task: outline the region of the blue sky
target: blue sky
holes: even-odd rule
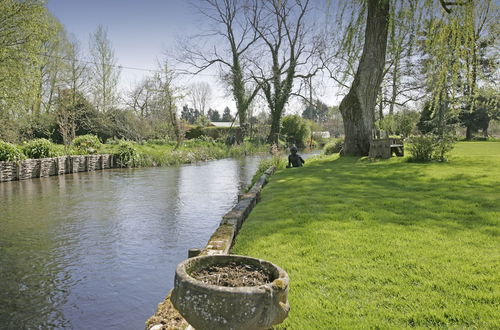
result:
[[[47,6],[52,14],[63,24],[69,34],[74,34],[81,44],[85,54],[87,54],[89,39],[89,35],[94,32],[99,24],[106,27],[119,65],[126,67],[134,67],[148,69],[156,69],[157,60],[163,58],[166,51],[173,51],[178,36],[185,36],[194,35],[203,31],[203,18],[192,6],[188,0],[48,0]],[[234,113],[234,103],[214,77],[208,75],[196,76],[182,82],[187,85],[195,81],[207,81],[212,85],[213,99],[211,106],[221,111],[227,104]],[[125,69],[121,70],[121,89],[128,89],[146,75],[147,72]]]
[[[150,69],[157,69],[157,60],[164,58],[165,51],[172,51],[179,36],[192,35],[201,32],[200,16],[188,1],[182,0],[48,0],[47,6],[52,14],[64,25],[68,33],[74,35],[80,42],[86,58],[88,58],[88,51],[89,35],[94,32],[99,24],[107,28],[108,35],[120,66]],[[234,103],[229,99],[224,97],[224,93],[213,76],[197,76],[184,81],[185,85],[197,80],[210,81],[214,95],[213,106],[221,110],[227,104],[233,109]],[[126,90],[144,77],[148,72],[123,68],[121,72],[121,87]]]

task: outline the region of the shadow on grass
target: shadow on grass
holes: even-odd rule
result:
[[[291,279],[290,300],[293,307],[291,315],[280,328],[306,329],[359,328],[401,328],[410,327],[493,328],[497,325],[498,295],[498,252],[500,229],[499,161],[494,160],[478,166],[479,160],[458,159],[449,163],[432,163],[428,164],[408,163],[401,159],[392,159],[373,163],[365,159],[343,157],[337,160],[332,157],[308,163],[304,168],[284,170],[274,175],[262,193],[262,199],[249,216],[237,238],[233,253],[250,255],[275,262],[288,272]]]
[[[277,230],[284,230],[301,235],[299,228],[316,221],[359,221],[374,224],[393,224],[407,226],[425,226],[430,225],[450,231],[465,230],[499,225],[493,213],[500,212],[500,199],[498,195],[498,181],[487,166],[480,169],[470,165],[474,161],[454,163],[409,163],[399,160],[372,162],[362,158],[342,157],[332,161],[320,160],[312,163],[307,167],[282,171],[271,178],[271,183],[264,189],[261,202],[254,211],[261,218],[266,219],[266,226],[252,228],[254,237],[271,234]],[[499,231],[495,228],[486,228],[485,233],[498,237]],[[248,221],[259,221],[251,216]]]

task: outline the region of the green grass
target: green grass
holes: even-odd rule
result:
[[[407,163],[402,157],[373,163],[365,159],[331,156],[310,162],[304,167],[278,171],[262,192],[262,200],[254,209],[241,230],[232,253],[252,256],[270,260],[285,269],[291,277],[289,300],[292,308],[287,320],[278,329],[298,329],[379,328],[383,329],[416,328],[459,328],[500,329],[500,142],[470,142],[457,144],[448,163]]]

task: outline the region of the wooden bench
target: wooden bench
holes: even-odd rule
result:
[[[402,138],[379,138],[377,139],[371,139],[370,144],[369,157],[374,158],[381,158],[385,159],[389,158],[394,154],[399,157],[404,156],[404,144]]]

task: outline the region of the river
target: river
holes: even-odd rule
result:
[[[185,259],[189,248],[202,248],[218,225],[222,217],[236,202],[238,192],[248,185],[257,167],[260,157],[252,156],[241,159],[226,159],[202,163],[172,167],[129,169],[116,169],[22,181],[0,183],[0,329],[64,328],[69,329],[143,329],[145,320],[155,312],[158,303],[162,301],[173,285],[175,265]]]

